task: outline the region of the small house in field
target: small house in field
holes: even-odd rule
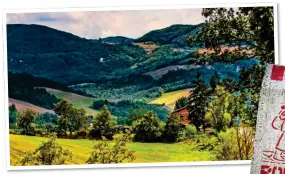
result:
[[[183,107],[181,108],[176,110],[171,113],[174,114],[175,114],[181,122],[185,125],[189,124],[190,122],[188,117],[189,113],[189,109],[188,111],[187,107]]]

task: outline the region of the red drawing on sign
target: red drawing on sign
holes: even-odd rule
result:
[[[285,105],[282,105],[281,108],[280,112],[278,114],[273,120],[271,124],[273,129],[277,130],[281,132],[281,134],[278,139],[274,150],[264,150],[263,152],[262,163],[260,170],[260,174],[285,174],[285,166],[284,168],[285,162],[285,113]]]
[[[279,138],[276,144],[273,159],[279,161],[285,161],[285,139],[284,135],[285,131],[285,105],[284,105],[282,106],[281,107],[281,111],[280,111],[278,116],[275,117],[272,123],[272,127],[276,130],[278,130],[282,132],[282,133]]]

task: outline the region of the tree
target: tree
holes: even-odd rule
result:
[[[178,99],[175,104],[175,110],[185,107],[187,104],[187,97],[182,97]]]
[[[93,123],[93,129],[100,129],[101,136],[103,136],[107,138],[111,138],[114,135],[115,131],[115,127],[117,124],[115,119],[114,118],[106,105],[104,105],[94,118]]]
[[[217,72],[215,70],[215,72],[210,79],[210,82],[211,92],[214,92],[218,83],[219,83],[219,76]]]
[[[244,59],[255,58],[259,59],[259,64],[255,65],[250,68],[240,71],[240,78],[239,85],[230,81],[224,81],[223,86],[227,85],[226,89],[231,91],[238,90],[247,91],[248,95],[251,95],[251,103],[252,109],[248,112],[255,121],[256,119],[260,90],[265,68],[264,64],[269,63],[274,63],[274,13],[273,7],[241,7],[236,10],[229,8],[207,8],[203,9],[202,14],[207,20],[195,37],[189,37],[188,42],[190,45],[198,42],[209,51],[205,52],[197,51],[197,55],[193,56],[198,60],[206,60],[207,63],[215,61],[225,61],[232,62],[239,59]]]
[[[188,41],[190,44],[200,42],[205,48],[213,50],[213,53],[207,55],[211,57],[211,60],[233,61],[238,59],[257,58],[261,61],[262,64],[267,63],[274,63],[274,22],[273,7],[241,7],[236,10],[232,8],[203,8],[202,15],[207,19],[195,38],[189,36]]]
[[[59,131],[63,131],[65,135],[67,135],[68,127],[68,120],[70,112],[70,111],[72,108],[72,104],[68,102],[65,100],[61,100],[61,101],[55,104],[54,107],[54,111],[59,117],[60,115],[59,124]]]
[[[10,107],[9,105],[9,124],[10,126],[16,124],[18,116],[19,116],[19,112],[17,110],[15,105],[13,103]]]
[[[33,134],[34,132],[34,124],[33,126],[35,115],[36,117],[36,111],[35,113],[32,109],[28,109],[25,111],[20,113],[18,118],[17,121],[17,126],[22,129],[23,129],[23,134]]]
[[[223,87],[217,86],[215,92],[215,96],[213,100],[208,106],[208,110],[205,117],[208,122],[215,128],[217,132],[219,132],[229,126],[232,117],[230,113],[231,111],[230,105],[231,106],[232,106],[231,103],[233,103],[233,96],[229,93],[226,91],[225,91]]]
[[[161,137],[162,132],[160,124],[160,120],[158,119],[157,115],[152,112],[146,112],[141,119],[137,120],[136,124],[134,126],[135,135],[134,138],[135,141],[148,142],[153,142],[158,141]]]
[[[126,147],[126,143],[130,140],[130,133],[126,133],[128,134],[122,134],[118,135],[115,139],[115,144],[113,145],[105,138],[101,141],[96,142],[93,147],[94,150],[86,162],[88,164],[97,164],[95,163],[103,164],[118,163],[127,162],[131,162],[135,160],[134,151],[130,150]]]
[[[167,141],[171,142],[175,142],[179,140],[179,135],[180,137],[183,130],[183,126],[181,122],[177,117],[175,114],[169,114],[167,117],[167,119],[164,127],[163,136],[164,140]]]
[[[88,123],[88,117],[86,116],[86,112],[85,110],[81,108],[81,109],[72,108],[70,111],[70,114],[68,120],[68,125],[67,125],[71,135],[72,135],[72,132],[78,131],[82,128],[86,129],[88,127],[86,126]]]
[[[249,106],[251,107],[247,107],[247,114],[249,119],[247,120],[251,120],[251,126],[252,124],[255,128],[256,123],[259,100],[260,93],[262,81],[265,71],[265,67],[259,64],[260,65],[254,65],[252,68],[248,69],[242,69],[240,72],[240,74],[239,79],[240,77],[239,83],[240,87],[240,91],[247,94],[249,103],[246,104]]]
[[[72,152],[71,152],[68,150],[63,149],[60,145],[56,143],[56,136],[55,134],[51,134],[49,137],[49,140],[45,142],[42,142],[40,146],[33,151],[31,152],[27,152],[24,157],[20,162],[23,165],[29,164],[30,165],[60,165],[65,164],[65,161],[73,159],[72,158]]]
[[[200,131],[200,126],[203,126],[204,132],[206,127],[205,115],[207,110],[207,106],[209,101],[209,91],[206,85],[202,79],[201,78],[200,79],[201,75],[199,71],[196,76],[196,81],[194,82],[196,86],[195,88],[190,94],[188,98],[187,109],[188,107],[189,113],[189,120],[191,120],[191,124],[192,124],[196,127],[197,131]]]
[[[67,134],[67,130],[68,132],[69,130],[71,137],[73,132],[78,131],[82,128],[86,128],[87,127],[86,124],[88,124],[88,118],[86,115],[86,111],[83,109],[79,109],[73,108],[71,103],[70,103],[65,100],[63,100],[54,105],[54,110],[56,114],[60,116],[59,121],[59,126],[60,130],[64,131],[65,135]]]
[[[141,108],[137,108],[139,109],[135,109],[129,112],[128,117],[126,123],[127,121],[127,125],[132,125],[133,123],[134,122],[139,119],[143,117],[144,113],[144,110]]]

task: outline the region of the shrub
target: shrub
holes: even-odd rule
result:
[[[244,126],[242,127],[237,127],[229,129],[225,131],[218,134],[219,143],[215,150],[216,154],[218,160],[249,160],[252,158],[253,150],[254,138],[254,134],[252,129],[253,128]]]
[[[191,124],[187,124],[189,125],[186,125],[185,130],[186,138],[190,138],[194,137],[195,134],[197,134],[197,130],[195,126]]]
[[[82,130],[78,132],[77,132],[74,137],[75,138],[79,138],[83,139],[87,137],[87,133],[88,134],[86,130]]]
[[[56,143],[56,138],[55,134],[51,134],[48,141],[44,142],[37,148],[33,151],[31,152],[27,152],[24,156],[24,158],[19,162],[23,165],[60,165],[65,164],[65,161],[70,160],[72,157],[72,153],[68,150],[63,149],[60,145]]]
[[[199,135],[192,139],[190,146],[190,150],[207,151],[214,151],[219,142],[218,143],[218,138],[214,136],[211,136],[206,134],[202,134],[200,135]]]
[[[115,144],[111,146],[111,142],[109,141],[105,138],[104,137],[102,141],[99,141],[95,143],[93,148],[94,150],[91,154],[86,163],[91,164],[97,164],[95,163],[104,164],[117,163],[128,162],[132,162],[135,158],[134,154],[135,152],[131,150],[127,149],[126,144],[130,139],[130,134],[128,133],[126,134],[121,134],[115,137]]]
[[[101,138],[101,133],[99,128],[95,129],[93,129],[88,132],[88,135],[87,135],[89,139],[97,139]]]

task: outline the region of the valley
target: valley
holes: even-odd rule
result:
[[[28,169],[33,166],[86,165],[132,163],[144,163],[191,162],[252,160],[254,153],[254,137],[258,131],[258,120],[260,93],[268,64],[274,64],[276,56],[276,6],[232,6],[213,8],[209,6],[195,8],[160,8],[104,10],[48,12],[15,12],[6,14],[6,39],[8,87],[9,106],[6,118],[9,130],[8,141],[10,166],[23,166]],[[282,159],[278,149],[272,147],[269,151],[278,151],[276,159]],[[277,168],[267,168],[272,171]]]

